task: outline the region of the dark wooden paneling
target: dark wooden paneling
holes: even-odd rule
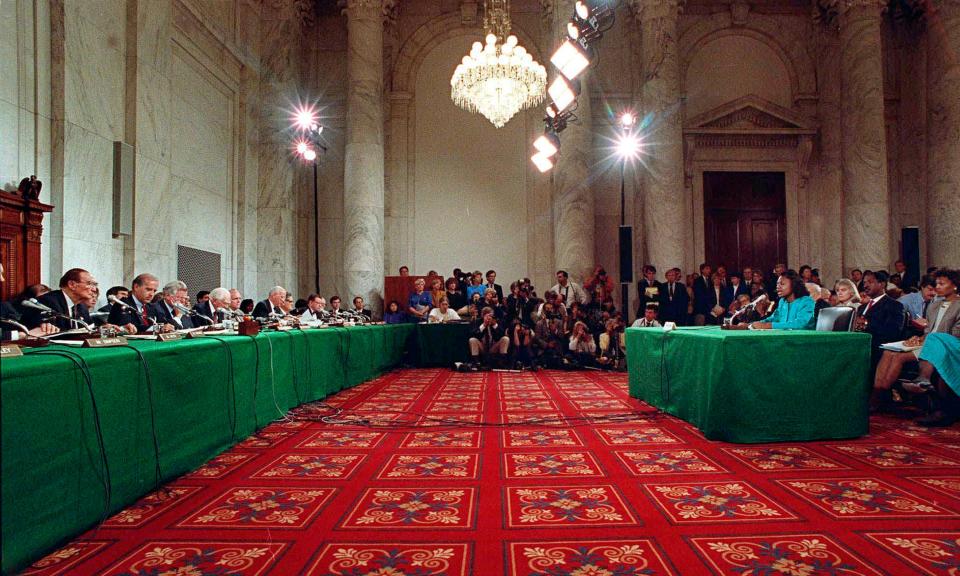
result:
[[[3,264],[5,281],[0,289],[0,298],[7,301],[20,292],[27,286],[40,282],[40,262],[42,223],[44,213],[52,211],[53,207],[34,200],[25,200],[15,193],[0,192],[0,260]]]
[[[729,270],[740,270],[745,266],[758,267],[766,272],[772,269],[776,262],[786,262],[785,187],[784,173],[720,172],[705,172],[704,177],[704,199],[706,259],[711,265],[725,264]]]

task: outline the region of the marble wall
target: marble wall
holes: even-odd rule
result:
[[[278,282],[298,288],[299,277],[297,239],[298,192],[283,126],[274,122],[290,104],[299,79],[289,51],[297,49],[300,32],[289,0],[13,0],[0,3],[0,64],[4,81],[0,99],[0,185],[13,190],[19,178],[33,173],[46,183],[42,199],[57,206],[44,227],[43,280],[54,284],[66,267],[88,267],[104,286],[129,282],[136,273],[150,271],[166,281],[177,276],[176,247],[181,244],[221,254],[221,282],[256,297]],[[131,237],[112,236],[113,141],[123,141],[135,147],[134,229]],[[276,54],[276,46],[286,46],[286,57]],[[261,55],[262,41],[272,48]]]

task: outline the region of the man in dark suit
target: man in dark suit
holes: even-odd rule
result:
[[[689,298],[686,287],[683,283],[678,281],[678,277],[680,273],[680,269],[674,268],[666,272],[666,282],[662,284],[660,294],[659,318],[661,322],[672,321],[679,325],[685,325],[687,320],[687,313]]]
[[[505,365],[510,342],[505,329],[496,317],[492,309],[485,307],[482,312],[482,323],[472,333],[469,342],[472,364],[479,366],[481,359],[485,359],[485,364],[489,367],[495,364]]]
[[[196,296],[196,303],[193,308],[192,321],[196,327],[207,326],[212,325],[211,321],[206,319],[217,320],[212,303],[210,301],[210,291],[199,291]]]
[[[181,281],[177,280],[164,285],[160,301],[152,304],[150,316],[154,318],[158,325],[170,325],[177,329],[186,329],[194,327],[192,319],[178,309],[176,305],[183,305],[187,295],[187,285]]]
[[[364,301],[363,297],[358,295],[353,299],[353,303],[354,307],[351,311],[355,314],[358,314],[366,317],[368,321],[372,319],[372,313],[370,309],[364,308]]]
[[[872,338],[872,368],[876,367],[882,352],[879,346],[885,343],[894,342],[903,339],[906,319],[904,309],[901,303],[886,295],[886,286],[889,278],[885,272],[865,271],[863,277],[864,291],[868,297],[858,308],[857,315],[854,326],[856,331],[868,332]]]
[[[148,273],[142,273],[134,278],[130,294],[124,299],[119,300],[127,305],[114,304],[110,311],[109,323],[123,326],[126,332],[140,334],[150,333],[157,330],[164,331],[174,330],[172,325],[157,325],[155,320],[151,315],[152,308],[150,306],[156,293],[159,281],[156,277]]]
[[[504,296],[503,291],[501,285],[494,283],[497,275],[496,271],[491,269],[486,272],[486,278],[487,282],[484,285],[484,291],[489,288],[494,289],[497,294],[498,300],[501,304],[504,300]]]
[[[712,307],[708,301],[712,299],[709,294],[713,287],[711,282],[712,268],[709,264],[703,263],[700,266],[700,277],[695,280],[693,285],[694,297],[694,324],[700,326],[704,325]]]
[[[29,330],[26,333],[17,327],[20,319],[20,315],[14,306],[10,302],[2,301],[0,304],[0,320],[7,320],[13,323],[3,323],[0,333],[0,340],[6,341],[23,339],[29,336],[37,337],[58,332],[59,329],[48,323],[44,323],[37,327]],[[2,264],[0,264],[0,282],[5,282],[4,271]]]
[[[37,298],[38,302],[52,309],[67,318],[58,317],[50,319],[50,323],[62,330],[68,330],[74,327],[70,319],[81,320],[88,324],[93,324],[85,302],[90,300],[97,285],[95,278],[87,271],[79,268],[75,268],[67,271],[60,280],[60,289],[49,292]],[[23,324],[29,328],[35,328],[41,325],[43,315],[40,311],[30,308],[26,308],[21,319]]]
[[[653,265],[647,264],[642,267],[642,273],[644,277],[637,285],[638,295],[638,308],[637,317],[642,316],[648,304],[652,304],[659,305],[662,288],[661,283],[656,280],[657,271]]]
[[[746,294],[749,296],[749,286],[743,282],[741,274],[734,271],[728,275],[728,281],[724,288],[724,296],[731,302],[735,301],[739,295]]]
[[[286,290],[280,286],[275,286],[268,292],[268,298],[257,303],[252,314],[254,318],[267,318],[272,314],[283,316],[284,312],[282,306],[286,298],[287,294]]]
[[[776,287],[780,276],[786,272],[787,268],[784,263],[776,263],[773,269],[772,276],[767,279],[766,289],[768,297],[772,302],[776,302],[779,297],[777,293]]]

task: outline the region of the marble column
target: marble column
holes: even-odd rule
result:
[[[842,88],[841,111],[842,184],[843,192],[843,265],[846,270],[853,268],[887,269],[890,264],[890,206],[887,173],[881,34],[882,9],[887,4],[882,0],[841,0],[837,4],[839,23],[841,84]]]
[[[694,263],[685,261],[685,242],[690,230],[691,218],[686,215],[686,195],[684,184],[683,133],[681,112],[677,21],[679,14],[679,0],[634,0],[635,13],[640,20],[642,40],[642,103],[644,113],[653,115],[650,132],[644,136],[649,145],[645,151],[646,172],[643,195],[643,231],[647,249],[647,260],[662,272],[673,267],[689,268]]]
[[[926,33],[928,37],[927,80],[928,89],[927,106],[928,179],[927,200],[927,266],[946,266],[955,268],[960,266],[960,0],[934,0],[926,6],[933,7],[927,18]]]
[[[383,107],[383,25],[384,5],[382,0],[347,0],[346,7],[348,26],[347,71],[348,77],[343,211],[344,223],[344,284],[348,293],[341,295],[346,302],[360,294],[374,310],[381,310],[384,275],[384,142]]]
[[[577,282],[581,282],[590,275],[595,264],[595,212],[594,197],[590,187],[593,143],[588,70],[579,76],[582,90],[577,100],[576,116],[580,120],[570,123],[560,136],[561,147],[553,173],[554,255],[556,269],[566,270]],[[559,43],[559,39],[566,37],[566,25],[573,14],[575,1],[571,0],[556,0],[553,7],[553,35],[548,54],[552,55]]]

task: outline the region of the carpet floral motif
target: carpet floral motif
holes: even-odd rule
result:
[[[953,476],[949,477],[943,477],[911,478],[911,480],[918,482],[927,487],[952,497],[956,498],[960,498],[960,476]]]
[[[569,453],[536,453],[504,454],[505,477],[509,479],[516,478],[541,477],[601,477],[606,476],[595,459],[589,452],[573,452]]]
[[[836,518],[870,517],[939,516],[953,516],[954,514],[914,495],[910,495],[891,485],[873,478],[838,479],[824,479],[778,481],[783,486],[821,508],[826,512]]]
[[[404,544],[385,544],[352,543],[348,544],[327,544],[305,573],[329,576],[467,576],[470,564],[470,556],[467,544],[458,543]]]
[[[726,471],[710,460],[698,450],[660,450],[638,451],[617,451],[616,454],[631,474],[637,475],[660,474],[693,473],[714,473]]]
[[[133,505],[123,510],[104,522],[101,526],[115,528],[134,528],[144,525],[150,520],[202,489],[198,486],[186,486],[178,485],[163,488],[146,496]]]
[[[247,528],[258,527],[285,528],[303,528],[315,516],[336,491],[331,488],[297,489],[238,488],[229,491],[214,500],[197,512],[177,525],[183,527]]]
[[[270,430],[265,428],[259,432],[252,435],[237,445],[237,448],[260,449],[273,447],[285,439],[293,435],[295,431],[287,430]]]
[[[318,478],[345,479],[349,477],[363,461],[365,455],[359,454],[285,454],[249,477],[254,478],[314,479]]]
[[[480,401],[464,401],[453,401],[435,402],[430,405],[427,411],[430,412],[455,413],[483,412],[483,403]]]
[[[615,399],[604,399],[590,399],[572,400],[573,404],[580,410],[606,410],[629,411],[633,410],[633,407],[623,401]]]
[[[51,576],[55,574],[69,574],[70,569],[86,559],[99,553],[107,548],[113,542],[102,540],[80,540],[69,544],[36,561],[21,573],[21,576]]]
[[[821,534],[797,535],[750,537],[718,537],[690,538],[691,542],[718,574],[805,576],[831,575],[840,576],[881,576],[878,572],[848,550]]]
[[[960,466],[960,462],[946,458],[914,446],[898,445],[900,444],[885,445],[847,444],[833,446],[833,448],[878,468],[919,467]]]
[[[960,532],[867,533],[867,536],[888,551],[901,558],[924,574],[954,576],[960,573]]]
[[[548,400],[549,396],[542,390],[526,390],[522,391],[502,390],[500,396],[502,400]]]
[[[619,428],[597,428],[596,432],[607,445],[616,446],[643,445],[657,443],[681,443],[678,438],[660,427],[640,426],[641,427]]]
[[[445,528],[468,528],[472,522],[475,488],[441,489],[416,489],[376,488],[367,490],[342,525],[346,528]]]
[[[456,455],[392,455],[377,478],[386,479],[452,478],[461,479],[475,479],[477,474],[478,458],[477,454],[460,454]]]
[[[255,542],[151,542],[128,555],[106,572],[104,576],[202,576],[245,575],[256,576],[266,573],[286,544]]]
[[[504,448],[540,446],[543,447],[566,446],[583,446],[582,442],[573,430],[503,430]]]
[[[598,541],[513,543],[509,545],[510,576],[614,576],[669,575],[674,573],[667,565],[661,553],[652,541],[647,539],[623,541]]]
[[[568,427],[567,419],[560,412],[554,411],[543,411],[541,412],[507,412],[501,413],[501,421],[506,424],[515,425],[546,426],[551,426]]]
[[[386,433],[378,432],[352,431],[322,431],[313,435],[307,440],[297,446],[301,448],[372,448],[378,445]]]
[[[449,431],[427,432],[412,432],[407,435],[401,443],[401,448],[480,448],[480,431],[472,430],[474,431]]]
[[[759,471],[774,471],[790,469],[847,469],[848,467],[826,457],[816,453],[807,448],[794,446],[774,446],[776,447],[736,448],[723,449],[728,453],[737,458],[752,468]]]
[[[633,525],[637,522],[613,487],[609,485],[598,486],[534,487],[527,488],[507,487],[506,492],[508,511],[508,523],[510,527],[535,527],[564,525],[589,526],[612,525]]]
[[[584,390],[571,390],[563,392],[566,397],[572,400],[583,399],[610,399],[614,397],[607,391],[596,389],[588,389]]]
[[[202,466],[185,476],[187,478],[222,478],[254,457],[254,454],[229,452],[218,455]]]
[[[525,399],[521,400],[504,400],[502,404],[502,409],[509,412],[540,411],[556,411],[557,407],[552,401],[548,400]]]
[[[752,522],[791,519],[795,517],[752,486],[745,482],[725,482],[704,484],[645,484],[645,488],[655,501],[675,523],[747,521]]]

